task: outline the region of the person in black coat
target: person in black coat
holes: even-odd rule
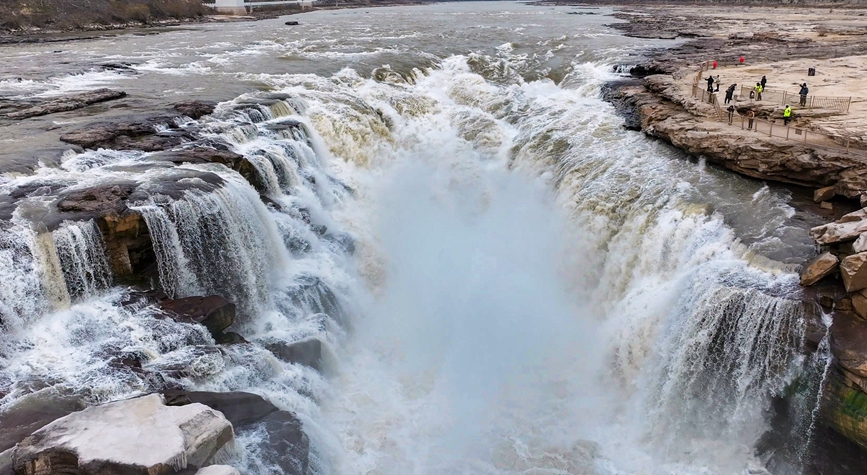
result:
[[[737,84],[732,84],[727,88],[725,96],[724,104],[729,104],[733,99],[733,95],[735,91]]]

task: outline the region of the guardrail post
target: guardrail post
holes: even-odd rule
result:
[[[809,109],[811,112],[813,108],[813,104],[815,96],[811,96],[810,100],[810,104]]]
[[[807,129],[804,129],[804,142],[806,145],[807,141]]]
[[[786,137],[787,141],[789,139],[789,135],[790,131],[791,128],[787,126],[786,129]]]
[[[768,122],[769,124],[769,137],[772,137],[773,124],[772,122]]]
[[[848,111],[849,111],[852,99],[852,98],[850,95],[846,104],[846,110],[843,112],[848,113]]]

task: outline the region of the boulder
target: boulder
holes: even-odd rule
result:
[[[867,252],[860,253],[848,256],[843,259],[840,264],[841,275],[847,292],[852,292],[867,288],[867,259]]]
[[[821,209],[832,210],[834,209],[833,203],[826,201],[824,201],[820,203],[820,207]]]
[[[237,428],[260,421],[270,414],[280,410],[261,396],[255,394],[243,392],[229,392],[223,393],[176,390],[170,390],[163,393],[167,405],[174,406],[183,406],[195,403],[202,404],[220,412]]]
[[[195,101],[185,101],[174,104],[173,109],[187,117],[189,117],[195,120],[210,114],[214,111],[215,104],[211,102]]]
[[[867,231],[867,214],[864,209],[845,215],[835,222],[815,227],[810,230],[811,237],[819,244],[825,245],[854,240],[859,237],[861,233]]]
[[[835,196],[836,194],[834,186],[829,186],[827,187],[820,188],[814,191],[813,200],[817,203],[829,200]]]
[[[233,467],[225,465],[210,465],[212,466],[205,467],[198,470],[194,475],[240,475],[239,471]]]
[[[834,255],[829,252],[824,252],[815,258],[802,269],[800,276],[801,285],[805,286],[809,286],[814,284],[833,272],[837,268],[840,260]]]
[[[161,395],[153,394],[147,396],[91,407],[52,422],[18,444],[12,457],[15,475],[41,475],[73,473],[80,475],[167,475],[191,467],[201,467],[226,457],[234,450],[234,433],[231,425],[223,415],[201,404],[192,404],[181,407],[166,406]]]
[[[281,410],[260,396],[254,394],[241,392],[222,393],[177,391],[167,391],[165,395],[167,404],[178,405],[197,403],[203,404],[223,413],[228,420],[232,422],[237,433],[248,431],[258,431],[265,434],[264,437],[256,437],[256,448],[250,448],[262,464],[273,469],[268,473],[282,473],[288,475],[306,475],[308,463],[309,441],[300,421],[293,413]]]
[[[6,116],[11,119],[21,119],[80,109],[92,104],[113,100],[126,97],[126,93],[122,91],[117,91],[104,88],[49,100],[15,112],[10,113]]]
[[[176,321],[191,323],[198,323],[204,325],[215,338],[220,336],[225,329],[233,324],[235,316],[235,304],[220,296],[192,297],[171,300],[165,300],[158,303],[158,307]]]
[[[303,341],[288,343],[282,341],[266,344],[265,347],[278,358],[287,362],[308,366],[321,372],[322,362],[321,358],[322,352],[322,345],[320,340],[316,339],[309,339]]]
[[[852,245],[853,252],[858,253],[867,251],[867,233],[862,233],[854,242]]]

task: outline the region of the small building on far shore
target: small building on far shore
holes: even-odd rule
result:
[[[214,8],[220,13],[242,15],[251,11],[255,8],[272,7],[296,6],[302,9],[313,9],[313,0],[221,0],[216,0],[213,4]]]

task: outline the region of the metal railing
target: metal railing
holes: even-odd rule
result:
[[[739,123],[742,130],[751,131],[772,137],[785,139],[815,146],[863,154],[867,155],[867,145],[862,141],[847,136],[837,135],[809,130],[805,128],[785,125],[776,122],[758,118],[749,118],[734,112],[732,119],[732,125]],[[692,86],[692,97],[714,106],[719,121],[728,122],[728,113],[721,108],[718,101],[718,93],[710,93],[696,85]]]
[[[848,113],[852,101],[852,97],[840,97],[807,95],[806,100],[802,103],[801,98],[799,94],[772,89],[765,89],[762,94],[762,102],[776,103],[781,105],[790,104],[794,107],[811,110],[815,109],[834,110],[844,113]],[[712,61],[706,61],[701,63],[699,69],[693,82],[693,86],[698,86],[702,78],[704,72],[712,69]],[[748,98],[750,94],[754,89],[754,86],[742,85],[740,91],[740,98]]]
[[[801,95],[773,89],[765,89],[762,93],[762,97],[761,102],[784,105],[789,103],[792,107],[810,110],[816,109],[835,110],[844,113],[848,113],[852,98],[850,97],[835,97],[807,95],[802,102]],[[754,92],[754,86],[750,86],[742,85],[740,91],[740,99],[749,98],[751,92]],[[756,96],[753,100],[759,100]]]

